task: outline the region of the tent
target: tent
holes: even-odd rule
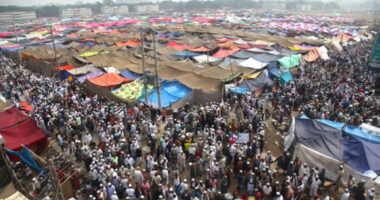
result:
[[[212,50],[206,47],[202,46],[201,47],[191,48],[187,49],[190,51],[195,52],[208,52]]]
[[[22,121],[18,120],[11,126],[4,128],[0,129],[0,134],[4,138],[5,142],[5,147],[12,150],[17,150],[21,148],[21,144],[27,146],[34,151],[39,153],[43,151],[47,146],[47,138],[42,129],[39,128],[34,121],[30,118],[26,118],[26,119]],[[24,117],[21,118],[24,119]]]
[[[191,89],[177,81],[178,80],[174,80],[172,81],[164,81],[161,85],[160,89],[160,93],[161,107],[165,108],[170,106],[174,103],[180,100],[186,96],[191,92]],[[154,89],[153,91],[148,94],[148,102],[155,107],[158,107],[158,98],[157,89]],[[145,97],[143,96],[142,96],[138,99],[142,102],[144,102]]]
[[[83,58],[94,56],[99,54],[101,52],[97,51],[86,51],[88,52],[81,53],[79,56]]]
[[[77,75],[81,75],[86,74],[92,72],[101,71],[100,69],[96,67],[92,64],[90,64],[80,67],[69,70],[67,71],[71,74],[77,76]]]
[[[264,68],[267,64],[268,63],[261,62],[256,60],[252,58],[248,58],[248,59],[240,63],[239,65],[243,67],[250,68],[258,70]]]
[[[251,91],[255,91],[258,88],[266,87],[270,87],[274,85],[274,84],[273,80],[269,78],[269,75],[267,70],[263,70],[260,74],[256,79],[248,80],[244,80],[242,84],[243,85],[247,86]]]
[[[113,73],[120,74],[120,72],[117,68],[113,67],[103,67],[103,70],[108,73]]]
[[[94,78],[100,76],[104,74],[104,72],[100,70],[98,71],[92,72],[82,76],[78,77],[77,80],[81,83],[83,83],[88,79]]]
[[[281,67],[286,68],[284,69],[289,69],[297,66],[300,65],[301,55],[302,54],[295,54],[297,55],[293,55],[285,57],[284,57],[278,60],[279,64],[280,62]]]
[[[88,81],[93,84],[98,86],[105,87],[120,85],[121,84],[128,81],[128,79],[124,78],[119,75],[115,73],[106,73],[102,75],[94,78],[89,78]]]
[[[281,84],[284,84],[294,79],[293,78],[293,77],[290,71],[287,71],[283,73],[280,75],[280,80]]]
[[[188,46],[180,43],[178,43],[174,41],[171,41],[167,43],[166,46],[171,47],[178,51],[183,51],[189,48]]]
[[[130,83],[124,84],[121,87],[114,90],[112,92],[114,95],[123,100],[129,102],[134,102],[138,99],[143,95],[144,89],[143,81],[139,80],[136,80]],[[151,85],[147,85],[147,93],[149,93],[153,88]]]
[[[6,128],[13,126],[28,119],[29,117],[23,113],[17,108],[16,107],[12,107],[2,112],[0,112],[0,130]]]
[[[234,54],[239,51],[239,48],[234,48],[230,49],[219,49],[214,55],[213,53],[213,57],[220,58],[224,58]]]
[[[197,56],[201,55],[200,54],[185,50],[184,51],[178,52],[177,52],[171,55],[177,58],[180,58],[184,59],[193,57]]]
[[[121,75],[129,80],[136,80],[139,76],[139,75],[135,73],[128,70],[125,70],[120,72]]]
[[[202,55],[195,56],[191,59],[193,59],[200,64],[209,63],[218,62],[222,60],[219,58],[217,58],[210,56],[202,54]]]
[[[123,47],[121,46],[133,47],[137,47],[141,45],[141,42],[138,40],[129,40],[126,42],[116,42],[116,46]]]
[[[284,144],[285,151],[294,151],[293,157],[297,157],[302,161],[308,163],[312,167],[318,167],[321,169],[326,169],[326,178],[333,180],[336,179],[338,165],[343,165],[345,169],[345,173],[342,181],[347,181],[348,175],[353,175],[355,179],[359,180],[363,179],[366,180],[366,187],[370,188],[373,187],[380,189],[380,182],[373,180],[380,172],[380,152],[377,150],[380,148],[380,144],[369,141],[353,136],[348,136],[344,134],[345,131],[336,127],[342,127],[337,123],[325,123],[320,120],[314,120],[304,117],[302,118],[293,119],[291,126],[288,133],[285,137]]]

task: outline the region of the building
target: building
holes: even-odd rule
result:
[[[137,13],[146,14],[151,13],[155,13],[159,12],[159,5],[157,4],[136,4],[138,5],[134,5],[134,12]]]
[[[29,12],[0,12],[0,22],[4,23],[6,22],[19,21],[34,20],[37,18],[36,13],[37,12],[31,11]]]
[[[89,8],[69,8],[67,9],[62,9],[61,12],[61,17],[64,18],[85,18],[93,16],[91,15],[93,14],[91,9]]]
[[[267,2],[263,2],[263,9],[270,10],[285,10],[286,6],[286,3],[285,2],[277,1],[265,1]]]
[[[110,15],[125,15],[129,13],[129,9],[128,6],[124,5],[120,5],[122,6],[103,6],[101,12],[103,13],[101,14]]]

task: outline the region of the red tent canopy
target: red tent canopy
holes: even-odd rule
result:
[[[129,40],[126,42],[116,42],[116,45],[119,46],[124,46],[133,47],[137,47],[141,45],[139,44],[141,44],[139,40]]]
[[[187,49],[190,51],[197,52],[207,52],[211,50],[212,49],[209,49],[203,46],[200,47],[192,48]]]
[[[169,42],[165,45],[173,48],[178,51],[182,51],[190,48],[192,47],[189,47],[186,45],[179,43],[178,43],[174,41],[171,41]]]
[[[233,48],[231,49],[221,49],[213,55],[213,57],[220,58],[224,58],[234,54],[239,51],[239,48]]]
[[[16,107],[12,107],[5,111],[1,112],[0,113],[0,130],[6,128],[13,126],[28,119],[29,117],[23,113],[17,108]]]
[[[21,149],[21,145],[25,145],[30,149],[40,154],[47,146],[47,138],[42,129],[40,129],[32,119],[29,118],[24,121],[7,128],[1,129],[0,134],[4,139],[5,143],[5,147],[12,150],[16,150]]]
[[[59,66],[55,68],[60,71],[66,70],[66,71],[74,69],[76,67],[69,65],[65,65],[63,66]]]

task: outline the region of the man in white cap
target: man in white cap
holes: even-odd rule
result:
[[[343,194],[342,193],[341,200],[349,200],[350,198],[350,193],[348,188],[346,188],[344,193]]]
[[[135,197],[135,190],[132,186],[132,184],[129,184],[127,190],[126,191],[127,197],[131,198],[129,199],[134,199]]]
[[[276,192],[276,196],[272,199],[275,200],[283,200],[283,197],[280,192]]]
[[[373,200],[375,195],[375,188],[371,188],[371,189],[367,191],[366,198],[366,200]]]
[[[318,175],[315,176],[311,178],[313,178],[310,188],[310,197],[312,198],[316,196],[318,191],[319,186],[321,181],[319,179]]]
[[[341,181],[341,180],[343,176],[345,171],[344,172],[344,168],[343,165],[339,165],[338,167],[338,171],[336,181],[335,179],[336,188],[339,188]]]
[[[265,200],[270,200],[272,189],[272,188],[269,182],[263,187],[264,199]]]

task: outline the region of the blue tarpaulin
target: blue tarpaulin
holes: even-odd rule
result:
[[[306,115],[302,115],[301,118],[297,118],[294,125],[295,129],[294,131],[295,141],[329,157],[343,162],[355,170],[361,173],[371,170],[377,173],[380,173],[380,143],[378,143],[368,139],[369,133],[366,132],[357,127],[347,126],[343,123],[326,120],[315,120],[309,119]]]
[[[280,80],[281,84],[284,84],[294,79],[293,78],[293,77],[290,71],[285,71],[287,72],[282,73],[280,77]]]
[[[354,137],[352,137],[343,141],[344,156],[344,160],[349,166],[358,171],[362,173],[366,171],[371,170],[377,173],[380,173],[380,154],[379,149],[380,145],[362,140]]]
[[[191,89],[186,86],[175,80],[173,81],[165,81],[161,84],[160,91],[161,99],[160,97],[161,103],[161,107],[165,108],[170,106],[174,103],[180,100],[191,92]],[[158,100],[157,91],[156,89],[149,93],[148,98],[149,104],[154,105],[152,106],[158,107]],[[138,99],[142,102],[144,102],[145,97],[143,95]]]
[[[273,79],[275,78],[279,78],[281,75],[281,70],[280,72],[279,67],[277,63],[278,62],[270,62],[268,65],[268,71],[269,77]]]
[[[8,153],[15,156],[19,157],[22,162],[24,163],[33,170],[39,173],[40,174],[44,173],[44,169],[36,163],[28,149],[25,147],[24,147],[18,152],[19,151],[14,151],[9,149],[5,149],[7,153]]]
[[[348,125],[346,127],[344,123],[329,120],[321,119],[317,119],[316,121],[337,129],[342,130],[343,128],[343,134],[350,136],[356,137],[363,140],[375,143],[379,143],[380,145],[380,137],[375,135],[371,134],[364,130],[359,127],[352,126]],[[308,119],[310,119],[305,115],[303,115],[299,118]]]
[[[135,80],[140,77],[139,76],[139,75],[135,73],[128,70],[125,70],[120,73],[121,75],[129,80]]]
[[[242,85],[240,86],[229,88],[229,91],[233,93],[240,94],[246,94],[251,91],[249,89],[246,85]]]
[[[184,50],[186,51],[183,51],[172,54],[174,57],[185,58],[189,58],[200,55],[200,54],[188,51]]]
[[[349,126],[345,126],[343,130],[345,134],[359,138],[367,141],[372,142],[379,143],[380,145],[380,137],[371,134],[363,130],[359,127]]]

